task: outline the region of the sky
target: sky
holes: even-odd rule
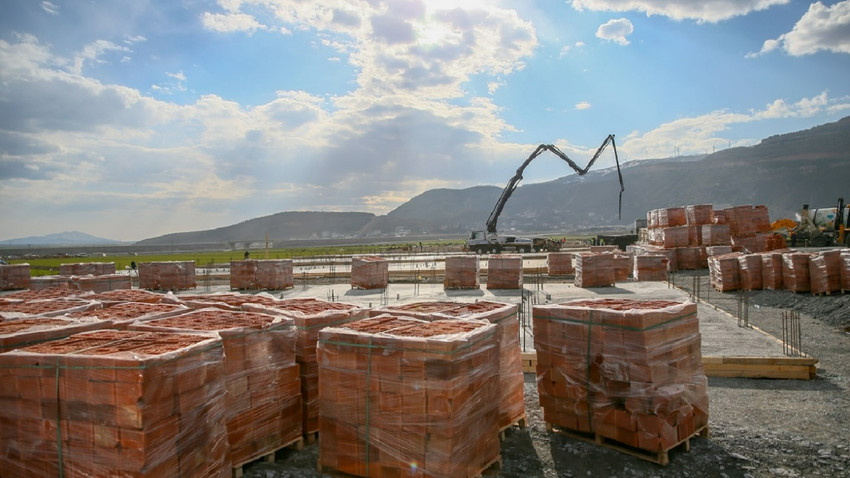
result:
[[[850,1],[751,0],[328,0],[91,0],[4,0],[0,17],[0,240],[75,230],[113,240],[134,241],[169,233],[213,229],[284,211],[356,211],[384,214],[431,188],[503,187],[538,144],[553,144],[582,166],[611,133],[621,162],[706,153],[737,146],[751,146],[772,135],[807,129],[850,115]],[[546,152],[527,167],[522,184],[551,180],[573,173],[566,163]],[[605,149],[594,170],[614,165],[613,148]]]

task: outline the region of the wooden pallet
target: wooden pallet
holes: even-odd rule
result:
[[[482,478],[485,476],[494,475],[498,475],[502,468],[502,459],[501,455],[497,455],[494,459],[485,465],[479,473],[470,476],[469,478]],[[328,475],[340,478],[357,478],[359,475],[354,475],[330,468],[321,466],[321,458],[320,456],[317,466],[317,473],[324,475]]]
[[[691,436],[679,442],[670,448],[666,450],[655,452],[632,447],[595,433],[587,433],[570,430],[546,422],[546,431],[557,433],[561,435],[613,449],[640,459],[658,464],[664,466],[669,465],[669,452],[683,446],[683,451],[690,452],[690,439],[699,436],[708,438],[709,434],[708,425],[699,429]]]
[[[276,455],[278,451],[290,448],[299,451],[303,449],[304,445],[304,441],[303,437],[299,437],[283,446],[269,453],[257,457],[237,465],[236,464],[232,465],[232,478],[242,478],[244,474],[244,468],[248,465],[259,461],[263,461],[267,463],[274,463]]]
[[[306,433],[303,435],[304,443],[308,446],[315,444],[318,440],[318,433],[319,432],[315,431],[314,432]]]
[[[526,416],[524,415],[516,421],[502,428],[499,432],[499,438],[501,442],[505,439],[507,430],[514,428],[512,427],[523,428],[527,428],[527,423]]]
[[[523,373],[536,373],[537,355],[535,350],[531,352],[521,352],[521,359],[522,369]]]
[[[732,356],[716,357],[703,356],[702,360],[706,376],[713,377],[790,379],[810,380],[816,378],[818,360],[811,357],[737,357]]]

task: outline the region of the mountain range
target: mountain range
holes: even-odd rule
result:
[[[499,230],[504,232],[565,234],[615,229],[630,229],[652,209],[711,203],[716,209],[746,204],[767,206],[771,220],[794,216],[805,203],[815,207],[834,207],[840,197],[850,200],[850,116],[838,121],[801,131],[767,137],[754,146],[730,148],[705,155],[631,161],[621,165],[625,188],[620,212],[618,177],[614,168],[592,171],[583,176],[573,174],[550,181],[519,186],[499,218]],[[211,230],[176,233],[138,241],[138,245],[252,242],[319,238],[378,237],[463,234],[482,229],[504,186],[476,186],[464,189],[433,189],[416,196],[385,215],[357,212],[292,211],[274,214]],[[36,238],[24,238],[15,243],[36,243]]]

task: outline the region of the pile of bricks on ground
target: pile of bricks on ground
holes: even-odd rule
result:
[[[143,262],[138,264],[139,283],[139,287],[143,289],[154,290],[184,290],[196,288],[196,278],[195,263],[192,261],[163,261],[161,262]]]
[[[504,254],[500,255],[491,255],[488,260],[487,271],[487,289],[522,289],[523,285],[523,259],[521,255],[517,254]]]
[[[229,476],[227,437],[225,427],[225,386],[221,340],[214,335],[167,334],[111,330],[87,332],[0,354],[0,435],[0,476],[56,477],[61,476],[126,476],[147,477],[176,476],[186,477]]]
[[[576,272],[573,266],[573,254],[569,252],[550,252],[547,256],[547,272],[549,276],[572,275]]]
[[[708,256],[722,252],[714,247],[731,247],[738,252],[746,251],[752,253],[768,251],[785,248],[784,240],[772,233],[768,212],[765,206],[742,205],[715,211],[712,205],[689,205],[682,207],[676,207],[650,210],[647,214],[647,233],[649,245],[628,246],[638,255],[663,255],[668,257],[668,271],[705,269],[707,265]]]
[[[775,290],[783,289],[795,292],[808,292],[819,294],[847,290],[847,283],[850,272],[850,249],[834,249],[815,252],[803,252],[787,249],[762,253],[748,254],[737,252],[709,257],[710,284],[719,291],[770,289]]]
[[[430,322],[436,320],[481,320],[497,325],[497,336],[499,340],[499,381],[500,385],[499,414],[499,429],[503,430],[511,426],[522,423],[525,419],[525,410],[523,394],[524,381],[522,368],[521,349],[519,342],[520,330],[517,306],[497,302],[481,301],[470,304],[442,301],[429,301],[376,309],[370,312],[372,316],[386,314],[411,317]]]
[[[324,328],[319,335],[318,351],[320,382],[320,470],[359,476],[419,476],[466,477],[477,476],[500,459],[498,419],[498,392],[499,354],[496,326],[483,321],[463,320],[438,320],[430,323],[411,318],[383,315],[335,327]]]
[[[474,255],[464,255],[460,256],[446,256],[445,261],[445,270],[444,289],[478,289],[480,286],[479,276],[480,270],[480,264],[478,256]]]
[[[645,301],[629,299],[574,300],[563,304],[534,306],[533,323],[537,356],[537,378],[540,402],[547,425],[563,430],[588,435],[601,442],[609,441],[651,453],[664,452],[673,448],[707,426],[708,418],[707,382],[701,362],[700,337],[696,303],[663,301]]]
[[[352,288],[369,290],[374,289],[382,289],[388,287],[389,275],[388,261],[382,257],[376,256],[354,256],[351,260],[350,284]]]
[[[289,259],[261,260],[248,260],[230,261],[230,289],[245,290],[285,290],[294,287],[293,262]]]

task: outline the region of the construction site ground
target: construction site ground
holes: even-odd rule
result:
[[[669,282],[621,282],[612,287],[578,289],[569,278],[526,277],[523,289],[488,290],[484,281],[479,289],[445,290],[440,282],[391,282],[387,289],[369,290],[352,289],[342,276],[330,281],[302,281],[289,290],[274,292],[277,297],[310,297],[352,303],[370,307],[438,300],[469,302],[488,300],[519,304],[524,334],[520,341],[526,351],[533,351],[530,308],[537,303],[557,303],[579,298],[618,297],[698,301],[704,357],[784,357],[789,351],[781,341],[788,329],[781,318],[793,310],[799,312],[799,336],[794,343],[808,356],[818,360],[814,380],[709,377],[709,436],[689,439],[689,452],[684,445],[669,452],[670,464],[663,466],[609,448],[548,431],[540,408],[534,373],[525,373],[526,425],[508,429],[501,444],[501,468],[492,472],[505,477],[755,477],[829,477],[850,476],[850,306],[850,293],[815,296],[785,291],[718,292],[710,288],[707,270],[675,274]],[[260,461],[244,466],[244,476],[258,478],[317,477],[318,443],[312,443],[299,450],[280,450],[274,462]],[[228,289],[222,286],[205,287],[210,292]]]

